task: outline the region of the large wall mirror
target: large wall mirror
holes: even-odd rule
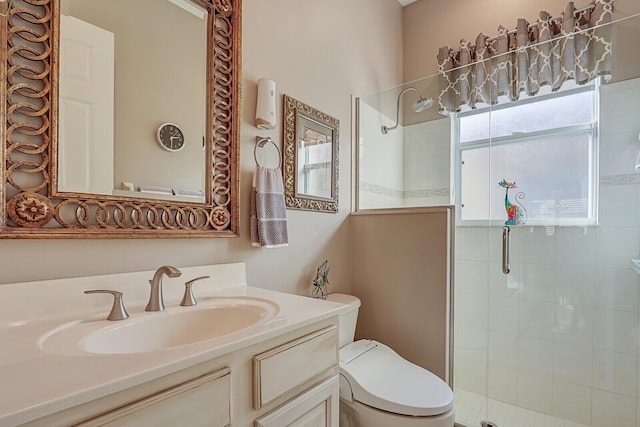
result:
[[[224,237],[238,235],[239,85],[241,0],[16,0],[2,19],[7,50],[4,60],[7,82],[3,93],[6,119],[4,160],[5,172],[1,237],[110,237]]]

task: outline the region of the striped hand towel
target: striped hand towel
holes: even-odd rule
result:
[[[252,245],[267,248],[283,247],[288,245],[288,237],[285,202],[284,197],[284,187],[280,168],[266,168],[257,164],[253,179],[251,195],[251,239]]]

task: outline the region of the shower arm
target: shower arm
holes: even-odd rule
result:
[[[401,92],[397,97],[396,114],[395,125],[391,127],[383,126],[381,127],[382,133],[386,135],[388,131],[393,130],[397,128],[399,124],[399,117],[400,101],[403,95],[409,91],[414,91],[418,94],[419,98],[419,102],[424,99],[418,89],[413,87],[408,87]]]

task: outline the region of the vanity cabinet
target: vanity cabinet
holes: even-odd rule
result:
[[[285,404],[268,414],[257,419],[255,423],[256,427],[280,427],[284,426],[297,427],[327,427],[338,426],[338,407],[339,403],[338,382],[337,375],[324,381],[305,393]]]
[[[294,426],[299,427],[338,426],[338,408],[339,400],[337,375],[333,375],[322,381],[323,373],[335,366],[337,362],[336,346],[337,340],[337,331],[335,325],[306,335],[257,355],[253,357],[254,387],[254,407],[259,410],[289,392],[308,388],[308,384],[316,384],[310,390],[303,392],[268,414],[256,420],[255,427],[271,427]]]
[[[148,313],[142,310],[149,296],[148,286],[143,286],[158,270],[0,285],[0,342],[12,343],[0,356],[0,377],[5,387],[0,387],[0,427],[141,426],[235,427],[286,426],[338,427],[338,327],[339,317],[348,307],[334,302],[247,286],[244,263],[181,267],[182,278],[209,276],[212,280],[203,280],[198,289],[199,306],[186,308],[177,306],[184,293],[183,279],[166,278],[164,298],[173,304],[162,313]],[[113,299],[103,301],[86,297],[84,290],[107,288],[126,294],[130,318],[115,323],[105,320]]]
[[[93,427],[153,426],[168,425],[177,426],[181,425],[195,427],[226,426],[230,425],[231,398],[230,393],[230,370],[225,368],[153,395],[77,425],[79,427]]]
[[[331,326],[286,343],[254,356],[253,361],[254,383],[254,409],[260,409],[272,402],[279,397],[288,392],[304,386],[307,382],[311,380],[336,364],[336,350],[335,343],[337,339],[337,332],[335,327]]]
[[[313,426],[338,427],[339,396],[338,391],[338,346],[337,317],[334,316],[252,344],[178,371],[103,397],[58,412],[23,425],[31,427],[65,427],[128,426],[251,427]]]

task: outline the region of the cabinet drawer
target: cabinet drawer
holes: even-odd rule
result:
[[[110,426],[139,426],[143,425],[164,426],[193,426],[224,427],[230,425],[230,370],[225,368],[160,392],[77,425],[79,427]]]
[[[304,386],[306,382],[318,376],[328,369],[337,366],[338,349],[337,330],[335,326],[330,326],[257,355],[253,357],[254,407],[260,409],[284,394],[297,388]]]
[[[256,420],[255,427],[270,427],[293,426],[300,427],[315,426],[338,427],[338,421],[339,401],[338,380],[338,376],[333,376],[310,390],[279,407],[270,413]]]

